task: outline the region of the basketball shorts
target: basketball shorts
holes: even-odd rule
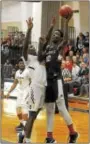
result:
[[[30,88],[29,94],[28,105],[29,111],[38,111],[38,109],[43,108],[45,99],[45,87],[37,85],[38,84],[34,84],[32,85],[31,83]]]
[[[19,90],[17,98],[16,108],[20,107],[25,108],[29,109],[28,108],[28,107],[27,103],[29,95],[29,91],[30,87],[29,86],[23,90]]]
[[[62,99],[64,98],[63,89],[63,84],[61,79],[57,79],[59,80],[54,80],[48,81],[45,94],[45,103],[46,103],[57,102],[55,101],[59,98],[58,97]]]

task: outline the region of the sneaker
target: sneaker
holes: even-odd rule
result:
[[[56,143],[56,140],[52,138],[46,138],[45,141],[45,143]]]
[[[76,132],[75,134],[71,135],[69,135],[69,143],[76,143],[76,142],[78,138],[78,133]]]
[[[19,133],[18,139],[18,143],[23,143],[24,137],[25,136],[21,134],[23,133]]]
[[[19,123],[21,124],[14,129],[18,132],[23,130],[24,128],[23,124],[21,123]]]

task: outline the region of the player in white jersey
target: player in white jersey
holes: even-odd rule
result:
[[[23,128],[28,117],[28,110],[27,101],[29,94],[29,86],[31,82],[31,78],[33,73],[33,69],[31,69],[25,68],[25,67],[24,63],[22,59],[19,59],[19,70],[17,70],[15,75],[15,79],[13,83],[13,84],[8,92],[9,93],[5,96],[8,98],[10,94],[16,87],[18,84],[18,89],[17,102],[16,107],[17,115],[20,121],[20,125],[16,127],[16,131],[21,131]]]
[[[30,96],[28,100],[28,105],[30,110],[29,111],[29,119],[27,121],[25,128],[25,143],[30,142],[31,135],[34,122],[39,112],[43,106],[44,104],[45,94],[46,84],[47,86],[46,70],[45,65],[44,58],[42,58],[43,52],[43,48],[42,51],[38,56],[36,60],[32,66],[31,66],[32,62],[30,61],[31,55],[28,54],[31,54],[31,49],[28,49],[29,38],[30,36],[33,25],[32,19],[31,18],[27,21],[28,29],[27,34],[26,36],[24,48],[23,55],[25,59],[25,60],[29,67],[32,67],[33,67],[35,71],[34,72],[31,83],[30,87],[30,91],[29,96]],[[20,133],[19,138],[19,143],[23,143],[24,135],[21,134],[23,133]],[[45,42],[48,43],[49,39]],[[24,134],[24,131],[23,132]]]

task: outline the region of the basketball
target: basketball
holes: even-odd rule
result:
[[[62,5],[64,6],[60,7],[59,11],[59,15],[60,15],[65,18],[68,18],[69,15],[73,14],[73,12],[72,8],[68,5]]]

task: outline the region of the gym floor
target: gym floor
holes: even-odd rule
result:
[[[10,142],[17,142],[17,135],[15,131],[15,127],[19,124],[18,118],[16,117],[15,110],[16,100],[12,100],[8,99],[9,100],[3,100],[2,103],[3,107],[2,112],[2,140],[4,140]],[[89,114],[86,112],[74,111],[70,110],[70,115],[71,115],[74,122],[76,126],[77,131],[79,132],[80,136],[78,139],[77,143],[81,142],[82,143],[88,143],[89,136],[88,134],[89,118]],[[46,135],[46,117],[45,110],[42,110],[38,116],[37,120],[35,122],[34,126],[31,140],[33,141],[31,142],[44,142]],[[62,118],[59,114],[55,114],[54,127],[54,137],[57,141],[58,142],[67,143],[68,134],[68,130],[66,125]],[[71,102],[73,103],[69,103],[69,105],[72,105],[72,107],[76,106],[76,102]],[[85,107],[85,104],[81,103],[81,105],[79,102],[79,107]],[[87,108],[87,103],[86,106]]]

